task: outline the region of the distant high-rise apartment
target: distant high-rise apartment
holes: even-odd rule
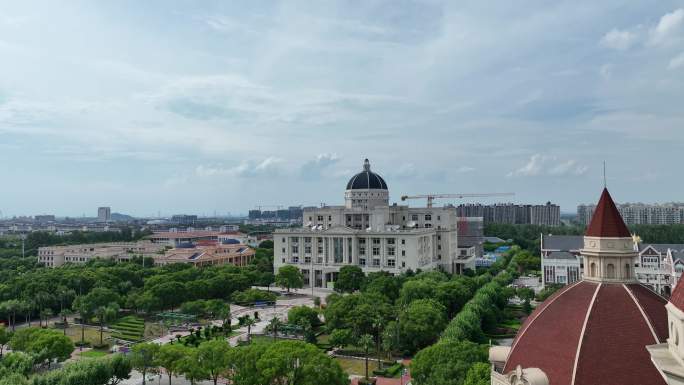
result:
[[[616,204],[618,209],[626,224],[630,225],[635,224],[679,224],[684,223],[684,203],[651,204],[635,203]],[[595,205],[579,205],[577,208],[577,218],[579,223],[585,225],[589,223],[595,209]]]
[[[478,204],[463,204],[458,206],[458,215],[464,217],[482,217],[485,224],[491,223],[510,224],[529,224],[551,226],[560,226],[560,206],[548,202],[543,205],[515,204],[510,203],[486,205]]]
[[[102,222],[106,222],[111,220],[111,208],[109,207],[99,207],[98,210],[98,221]]]

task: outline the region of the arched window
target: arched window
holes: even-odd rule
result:
[[[595,277],[596,277],[596,264],[592,262],[590,266],[590,276]]]
[[[607,278],[612,279],[616,278],[615,277],[615,266],[612,264],[608,264],[606,267],[606,273]]]

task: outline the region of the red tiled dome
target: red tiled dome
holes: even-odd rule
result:
[[[639,284],[596,283],[587,281],[581,281],[573,285],[567,286],[548,299],[533,312],[517,334],[504,368],[504,373],[510,372],[520,365],[524,368],[540,368],[547,376],[551,385],[667,385],[652,362],[645,346],[665,342],[667,338],[667,318],[665,306],[667,301],[649,289]]]

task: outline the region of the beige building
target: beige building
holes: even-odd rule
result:
[[[227,264],[238,266],[245,266],[251,261],[255,254],[254,250],[247,246],[242,244],[228,244],[226,245],[216,244],[214,245],[198,246],[190,248],[178,248],[169,250],[161,255],[154,255],[155,265],[160,266],[175,263],[188,263],[197,266],[224,265]]]
[[[459,252],[457,240],[458,224],[457,210],[454,206],[422,208],[416,208],[389,203],[389,190],[383,178],[370,170],[370,164],[366,158],[363,167],[363,171],[351,178],[344,193],[345,205],[303,209],[303,228],[277,229],[274,234],[274,264],[276,272],[282,265],[295,265],[302,271],[307,286],[312,283],[317,287],[332,287],[340,268],[347,265],[360,266],[364,272],[387,271],[393,274],[399,274],[409,269],[429,270],[441,267],[450,272],[461,273],[466,269],[475,269],[474,248],[467,248]]]
[[[66,263],[77,264],[84,264],[93,259],[106,259],[120,261],[128,261],[135,256],[152,257],[165,250],[165,246],[161,244],[156,244],[149,241],[140,241],[136,242],[120,242],[58,246],[40,247],[38,251],[38,260],[47,267],[59,267]]]

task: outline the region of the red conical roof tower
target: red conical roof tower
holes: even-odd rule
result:
[[[599,201],[596,207],[591,221],[585,233],[586,236],[595,237],[626,238],[631,237],[631,233],[622,218],[607,188],[604,188]]]

